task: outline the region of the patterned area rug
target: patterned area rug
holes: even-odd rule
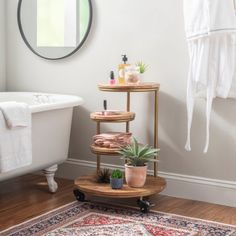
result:
[[[39,235],[52,236],[73,236],[77,235],[82,236],[123,236],[142,236],[140,235],[150,236],[154,235],[159,236],[225,236],[236,236],[236,227],[219,223],[184,217],[176,215],[159,212],[151,212],[147,214],[144,214],[137,210],[130,208],[119,207],[92,203],[82,203],[74,202],[29,221],[11,228],[6,231],[0,232],[1,236],[9,235],[20,236],[27,236],[31,235],[35,236]]]

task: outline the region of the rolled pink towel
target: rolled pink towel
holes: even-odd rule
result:
[[[118,148],[122,146],[125,146],[131,143],[131,141],[132,133],[114,132],[110,132],[108,133],[104,133],[93,136],[93,140],[95,145],[100,147],[113,148]]]

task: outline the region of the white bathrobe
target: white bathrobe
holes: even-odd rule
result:
[[[236,91],[232,91],[232,81],[236,80],[236,15],[235,0],[184,0],[184,9],[186,36],[188,41],[190,61],[188,81],[187,92],[188,135],[185,148],[189,151],[191,150],[190,139],[190,132],[192,121],[195,98],[204,95],[207,101],[206,106],[206,141],[204,151],[206,154],[209,144],[209,135],[210,117],[213,99],[217,96],[223,98],[236,95]]]

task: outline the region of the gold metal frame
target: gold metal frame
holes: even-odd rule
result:
[[[130,110],[131,92],[154,92],[154,143],[154,148],[158,148],[158,109],[159,93],[160,85],[156,83],[144,83],[137,86],[122,86],[116,85],[118,86],[110,85],[99,85],[99,89],[102,91],[111,92],[125,92],[127,93],[126,104],[126,109],[128,113]],[[158,177],[158,166],[157,162],[153,162],[154,177]],[[101,155],[97,154],[97,172],[100,171],[101,159]],[[130,127],[129,122],[131,121],[127,121],[126,124],[126,132],[130,132]],[[100,134],[100,122],[97,121],[97,134]]]

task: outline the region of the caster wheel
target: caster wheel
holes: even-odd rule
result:
[[[85,194],[80,191],[81,190],[76,189],[75,188],[73,192],[75,196],[78,201],[83,202],[85,201]]]
[[[140,211],[143,213],[148,213],[150,209],[150,203],[148,201],[142,200],[138,200],[138,204],[140,208]]]

